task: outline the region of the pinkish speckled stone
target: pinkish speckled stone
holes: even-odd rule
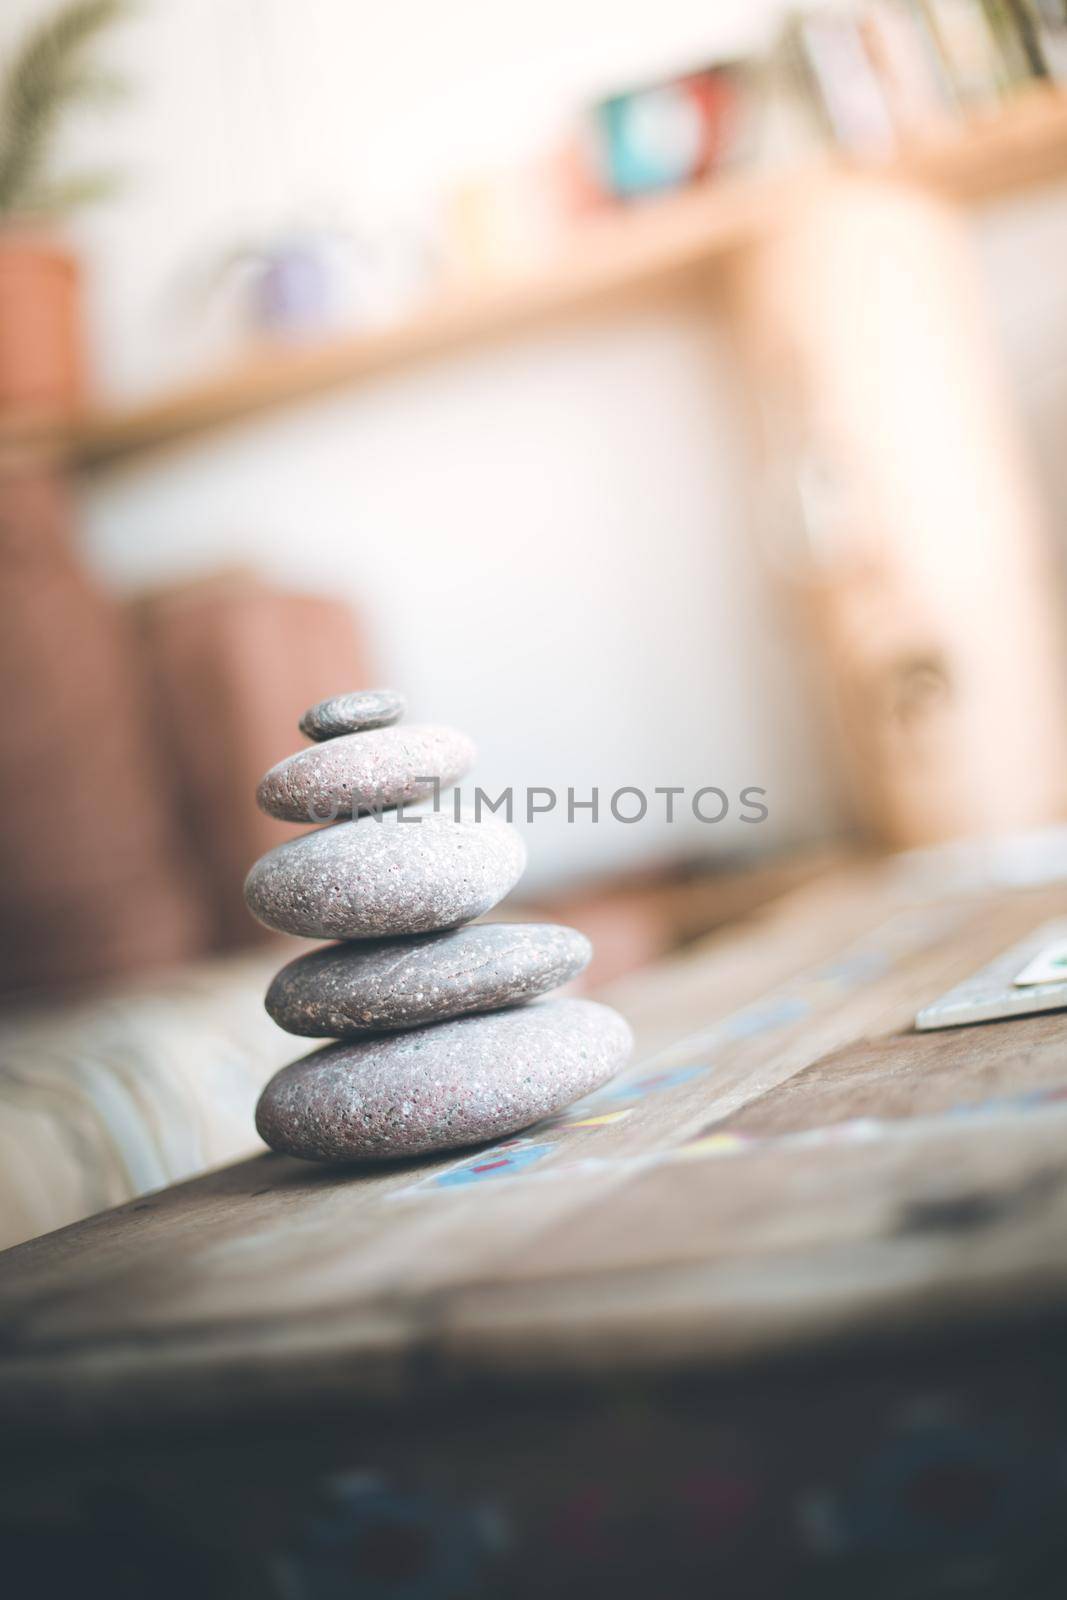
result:
[[[476,754],[472,741],[462,732],[445,726],[409,726],[384,728],[337,737],[299,751],[270,768],[257,788],[257,804],[270,815],[288,821],[320,822],[413,802],[433,796],[435,778],[441,791],[451,787],[472,767]]]
[[[435,931],[460,925],[488,911],[516,884],[525,865],[525,846],[515,828],[493,817],[456,822],[448,814],[428,812],[422,814],[389,812],[313,831],[279,845],[255,862],[245,881],[246,904],[257,919],[276,930],[314,939],[369,939]]]
[[[300,731],[311,740],[322,741],[357,732],[389,726],[401,719],[405,708],[405,698],[395,691],[384,689],[351,692],[330,697],[309,708],[299,720]]]
[[[299,1036],[336,1039],[354,1038],[385,1030],[403,1029],[524,1002],[567,982],[586,966],[592,953],[589,941],[575,929],[551,924],[483,923],[416,938],[338,944],[300,956],[279,971],[268,989],[265,1008],[279,1026]]]
[[[607,1080],[624,1064],[633,1044],[626,1021],[609,1008],[587,1000],[561,999],[455,1020],[361,1042],[330,1045],[282,1069],[265,1087],[256,1111],[256,1126],[263,1140],[275,1150],[314,1161],[345,1162],[406,1157],[473,1144],[511,1134],[561,1110]]]

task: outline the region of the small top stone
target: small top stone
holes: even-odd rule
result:
[[[311,740],[320,742],[343,735],[392,725],[402,717],[405,709],[405,699],[400,693],[387,689],[350,692],[330,697],[309,708],[300,719],[300,731]]]

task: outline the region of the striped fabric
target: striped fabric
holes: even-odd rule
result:
[[[0,1018],[0,1247],[6,1247],[262,1148],[253,1127],[253,1107],[263,1083],[282,1064],[311,1046],[280,1031],[263,1010],[263,993],[278,964],[278,947],[265,952],[217,959],[120,986],[59,1008],[52,1004],[6,1011]]]

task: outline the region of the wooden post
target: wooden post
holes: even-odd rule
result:
[[[741,349],[754,381],[759,437],[762,531],[772,565],[802,597],[814,652],[829,689],[845,768],[863,830],[881,842],[904,847],[1049,822],[1064,815],[1067,796],[1067,701],[1056,586],[1039,505],[1001,372],[965,223],[948,204],[890,182],[840,178],[802,192],[769,236],[744,253],[729,281]]]

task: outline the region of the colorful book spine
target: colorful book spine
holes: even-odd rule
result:
[[[1044,67],[1045,77],[1056,83],[1067,83],[1067,0],[1028,0],[1024,7],[1032,21],[1037,47]]]
[[[882,84],[896,130],[904,138],[920,133],[946,118],[953,109],[953,95],[938,54],[913,6],[900,0],[872,0],[860,14],[861,29],[867,52]]]
[[[859,154],[890,154],[896,143],[896,130],[886,90],[868,50],[859,17],[847,12],[826,11],[802,15],[795,20],[791,42],[814,92],[830,135],[843,149]]]
[[[1006,90],[1011,91],[1030,81],[1033,74],[1017,19],[1009,0],[983,0],[983,8],[996,48],[1003,86]]]
[[[998,51],[997,42],[984,8],[977,0],[922,0],[922,5],[958,104],[965,109],[997,103],[1010,85]]]
[[[1028,0],[1004,0],[1004,6],[1010,16],[1026,61],[1029,74],[1032,78],[1047,78],[1049,74],[1041,46],[1036,15]]]

